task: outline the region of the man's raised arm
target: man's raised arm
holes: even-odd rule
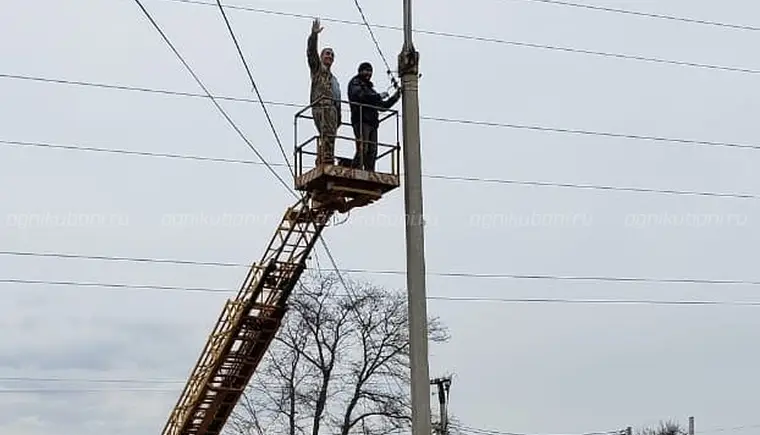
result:
[[[323,29],[320,25],[319,19],[314,19],[310,35],[307,41],[307,58],[308,64],[312,72],[316,72],[318,70],[320,61],[319,56],[317,51],[318,35]]]

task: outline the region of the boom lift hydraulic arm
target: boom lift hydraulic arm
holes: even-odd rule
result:
[[[286,211],[261,260],[252,266],[237,296],[227,301],[219,318],[163,430],[162,435],[219,435],[277,332],[285,313],[288,298],[306,267],[306,262],[323,230],[336,211],[346,212],[352,208],[369,204],[399,186],[398,161],[399,148],[397,127],[395,144],[376,144],[390,149],[378,156],[378,162],[386,155],[390,157],[390,172],[368,171],[337,165],[322,165],[304,172],[304,154],[315,154],[306,149],[319,138],[313,137],[295,147],[296,161],[295,188],[305,193],[304,197]],[[309,106],[296,114],[296,120],[309,117],[305,114]],[[394,111],[382,119],[395,118],[398,128],[398,114]],[[352,142],[354,138],[335,137]]]
[[[287,210],[260,262],[252,266],[242,287],[236,297],[227,301],[219,319],[163,431],[163,435],[219,434],[272,340],[284,315],[287,298],[303,272],[308,257],[325,225],[334,212],[329,210],[312,210],[306,201],[300,201]]]

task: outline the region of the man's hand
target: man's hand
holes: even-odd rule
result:
[[[323,29],[324,28],[320,26],[320,20],[319,18],[315,18],[312,25],[312,34],[316,34],[320,33]]]

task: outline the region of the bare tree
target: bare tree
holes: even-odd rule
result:
[[[686,435],[687,433],[678,422],[671,420],[663,422],[663,421],[660,422],[658,427],[646,427],[638,430],[636,435]]]
[[[324,433],[378,435],[393,433],[409,427],[411,414],[409,391],[410,377],[408,318],[405,293],[386,289],[364,282],[346,281],[347,293],[339,276],[310,273],[304,277],[292,296],[289,309],[280,331],[231,419],[228,429],[235,435],[258,435],[278,433],[293,435],[319,435]],[[449,340],[448,332],[437,318],[429,319],[429,339],[433,344]]]

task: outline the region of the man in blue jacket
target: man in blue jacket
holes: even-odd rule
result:
[[[400,99],[400,88],[389,98],[387,93],[380,94],[375,91],[371,79],[373,70],[371,64],[367,62],[359,64],[358,74],[351,79],[348,86],[348,97],[351,109],[351,122],[356,140],[356,152],[353,162],[353,167],[370,171],[374,171],[378,148],[379,111],[390,109]],[[369,105],[375,107],[361,106],[354,103]]]

